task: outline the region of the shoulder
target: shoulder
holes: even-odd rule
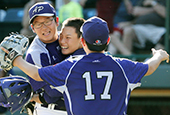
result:
[[[45,49],[46,45],[47,44],[45,44],[38,39],[38,37],[37,37],[35,38],[34,38],[33,42],[32,42],[27,51],[27,53],[35,52],[39,53],[37,52],[46,52],[46,47]]]
[[[144,68],[146,67],[146,69],[148,65],[143,63],[143,62],[134,61],[129,59],[123,58],[114,58],[114,59],[119,65],[125,69],[129,69],[127,70],[132,69],[134,69],[137,68],[135,69],[139,68],[137,69]]]
[[[78,61],[84,57],[84,55],[73,55],[75,56],[70,56],[70,57],[66,59],[66,61],[73,62]]]
[[[127,66],[127,67],[131,65],[135,65],[139,63],[139,62],[131,60],[126,58],[114,57],[112,55],[104,54],[108,56],[107,57],[113,58],[111,59],[113,60],[118,64],[122,66]]]
[[[115,61],[121,64],[125,64],[134,63],[138,63],[136,62],[126,58],[125,58],[111,57],[115,60]]]
[[[27,51],[27,53],[31,53],[29,54],[34,53],[40,54],[39,53],[45,52],[45,49],[42,47],[38,45],[33,45],[29,47]]]

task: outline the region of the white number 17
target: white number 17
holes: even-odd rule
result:
[[[106,84],[105,82],[105,87],[102,94],[101,95],[101,99],[111,99],[111,95],[109,93],[113,77],[113,72],[109,71],[105,72],[97,72],[96,75],[97,73],[97,78],[102,79],[100,78],[107,77]],[[92,93],[93,89],[92,88],[91,77],[90,72],[85,72],[83,75],[84,80],[85,78],[86,86],[86,90],[87,94],[85,96],[85,100],[94,100],[95,98],[95,94]]]

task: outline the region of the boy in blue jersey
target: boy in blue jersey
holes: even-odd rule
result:
[[[135,88],[139,86],[141,81],[142,77],[147,76],[153,73],[157,68],[161,62],[165,60],[169,63],[169,56],[166,51],[162,50],[158,50],[152,49],[153,56],[149,60],[144,63],[131,61],[131,60],[113,57],[109,55],[104,54],[104,51],[110,40],[109,35],[109,31],[107,25],[105,21],[97,17],[92,17],[85,22],[82,27],[83,37],[81,38],[81,42],[85,51],[87,55],[82,56],[72,56],[66,60],[60,63],[53,66],[43,67],[38,67],[28,63],[20,56],[19,56],[13,61],[13,65],[18,67],[32,78],[38,81],[44,81],[51,85],[52,88],[56,89],[62,93],[64,98],[67,111],[69,115],[126,115],[127,106],[131,91]],[[1,47],[7,54],[9,52]]]
[[[29,9],[30,22],[33,32],[37,34],[27,51],[26,56],[26,61],[37,66],[42,67],[53,65],[60,62],[64,59],[66,57],[62,55],[61,50],[58,39],[59,37],[57,29],[59,23],[58,21],[58,17],[56,17],[56,13],[54,8],[49,3],[45,2],[38,2]],[[55,115],[60,115],[59,113],[67,114],[66,113],[66,111],[60,111],[65,108],[63,99],[62,98],[62,94],[56,90],[50,88],[50,86],[46,83],[42,81],[40,82],[34,80],[28,76],[30,82],[32,86],[34,91],[34,95],[32,99],[31,100],[32,102],[36,102],[35,107],[34,114],[39,115],[48,115],[46,114]],[[28,107],[30,104],[29,102]]]

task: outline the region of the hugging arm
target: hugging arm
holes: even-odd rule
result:
[[[150,75],[157,69],[161,62],[166,60],[167,63],[169,63],[169,54],[165,51],[161,49],[160,50],[156,50],[152,48],[152,52],[153,56],[148,60],[144,63],[148,64],[149,68],[148,66],[148,70],[146,74],[144,75],[146,76]]]

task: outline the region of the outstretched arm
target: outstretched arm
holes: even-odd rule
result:
[[[161,62],[166,60],[167,63],[169,63],[169,54],[165,51],[161,49],[159,50],[155,50],[153,47],[152,50],[152,54],[153,54],[152,58],[151,58],[144,63],[148,64],[149,68],[146,74],[144,75],[146,76],[150,75],[157,69]]]
[[[22,57],[23,56],[20,56],[16,57],[13,61],[13,66],[15,66],[19,68],[20,69],[29,76],[33,79],[37,81],[43,81],[40,77],[38,71],[38,67],[25,61]],[[1,47],[2,50],[8,54],[10,52],[8,50],[3,47]]]

